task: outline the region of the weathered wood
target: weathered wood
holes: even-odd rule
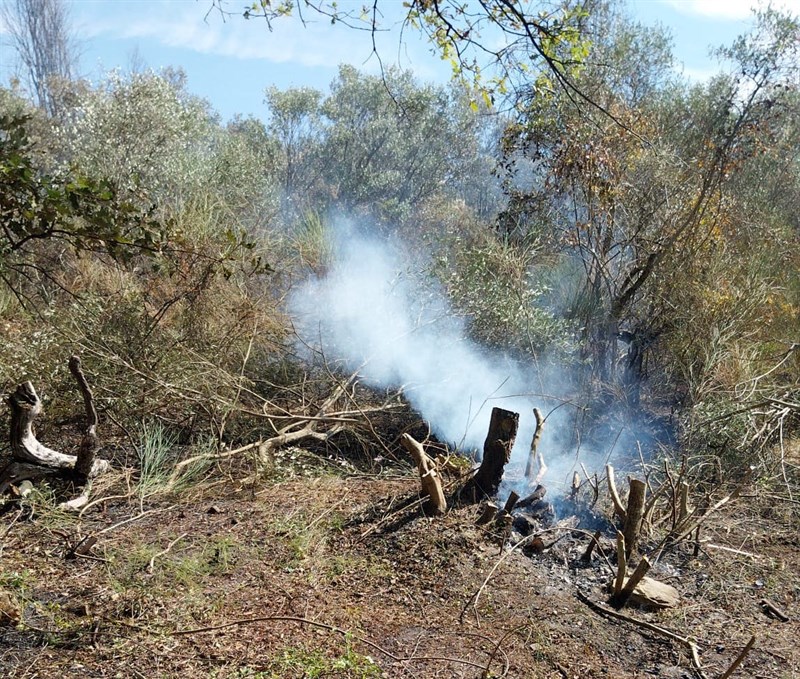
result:
[[[68,366],[80,389],[83,398],[87,419],[86,429],[77,455],[73,471],[77,484],[85,485],[92,472],[93,466],[99,446],[97,434],[98,416],[94,405],[92,393],[82,369],[80,357],[74,354],[69,360]]]
[[[612,598],[611,603],[614,608],[618,610],[624,607],[627,603],[637,586],[648,571],[651,565],[647,558],[643,557],[631,577],[624,580],[621,588],[616,592]],[[615,584],[615,591],[619,582],[619,574]]]
[[[626,510],[626,517],[623,532],[625,537],[626,553],[626,557],[629,559],[636,554],[641,527],[645,500],[646,486],[643,481],[631,477],[629,480],[629,491],[628,502]]]
[[[547,470],[542,453],[539,450],[539,445],[545,420],[541,412],[538,408],[534,408],[533,411],[536,423],[536,427],[532,439],[526,467],[525,476],[528,481],[532,483],[538,483],[544,476]],[[539,471],[535,477],[533,473],[535,462],[538,462]]]
[[[790,618],[787,614],[769,599],[763,598],[759,602],[763,610],[767,613],[771,614],[782,622],[789,622]]]
[[[492,497],[496,494],[502,479],[505,465],[510,461],[511,453],[517,433],[520,414],[495,407],[492,411],[488,433],[484,444],[483,459],[479,468],[475,474],[467,483],[461,496],[471,502],[477,502],[487,497]]]
[[[16,390],[8,396],[8,401],[11,411],[10,439],[12,455],[17,461],[31,463],[53,469],[74,470],[78,456],[61,453],[45,446],[36,439],[32,429],[33,421],[42,411],[42,404],[31,382],[28,381],[17,386]],[[109,469],[109,463],[104,460],[93,460],[88,475],[92,477]]]
[[[497,514],[499,509],[498,505],[492,502],[488,502],[483,505],[481,514],[477,520],[475,525],[484,525],[490,523],[494,519]]]
[[[613,586],[613,592],[614,596],[618,596],[621,591],[627,576],[627,565],[625,543],[625,539],[623,533],[617,530],[616,540],[617,546],[617,572]]]
[[[401,444],[411,455],[417,465],[420,477],[421,486],[423,495],[429,498],[424,507],[426,513],[436,515],[443,514],[447,508],[447,503],[442,489],[441,482],[432,459],[426,454],[422,445],[408,434],[404,433],[401,437]]]
[[[611,497],[615,512],[624,523],[626,520],[626,512],[621,501],[616,487],[614,469],[610,464],[606,464],[606,471],[609,493]]]

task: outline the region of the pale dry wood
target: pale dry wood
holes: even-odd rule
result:
[[[483,505],[481,513],[476,521],[476,525],[484,525],[490,523],[494,519],[498,512],[499,508],[497,504],[491,502],[487,502]]]
[[[681,482],[680,487],[680,492],[678,516],[678,522],[684,521],[690,512],[688,498],[689,500],[689,484],[685,482]]]
[[[651,565],[647,557],[643,557],[630,577],[624,580],[622,585],[618,592],[612,598],[612,606],[618,610],[623,608],[628,602],[637,586],[641,581],[649,570]],[[616,588],[618,583],[614,583]]]
[[[445,513],[447,505],[439,476],[434,462],[425,452],[421,444],[405,432],[401,437],[401,444],[410,453],[416,464],[419,472],[423,496],[427,496],[428,500],[424,506],[427,513],[437,515]]]
[[[728,503],[736,499],[750,482],[755,467],[750,467],[746,474],[733,491],[728,495],[724,497],[703,512],[698,517],[696,511],[688,515],[684,521],[679,522],[668,538],[672,543],[677,543],[689,536],[713,514]]]
[[[618,596],[621,591],[625,580],[627,576],[627,566],[625,542],[625,538],[622,532],[617,531],[616,539],[617,543],[617,571],[613,589],[614,596]]]
[[[621,521],[625,522],[626,518],[626,511],[621,501],[616,487],[614,470],[612,465],[608,464],[606,466],[606,472],[609,494],[612,500],[615,512]]]
[[[532,410],[537,424],[531,441],[529,455],[526,466],[525,476],[532,485],[538,484],[544,476],[547,471],[547,467],[544,461],[543,455],[539,449],[539,445],[545,420],[541,412],[537,407]],[[538,471],[535,477],[533,473],[535,464],[538,464]]]
[[[78,456],[65,454],[46,447],[33,434],[33,421],[42,412],[42,404],[32,383],[28,381],[17,386],[16,390],[9,396],[8,401],[12,413],[11,426],[11,448],[13,456],[17,461],[36,464],[51,469],[74,470]],[[88,477],[93,477],[107,470],[110,464],[106,461],[94,459],[89,469]]]
[[[77,455],[73,472],[77,481],[82,484],[91,476],[96,455],[99,448],[99,443],[97,434],[98,416],[94,404],[93,395],[82,369],[80,356],[74,355],[69,358],[68,368],[77,382],[83,398],[87,420],[86,429]],[[88,490],[83,492],[86,497],[84,504],[88,501]],[[80,501],[79,497],[74,501]]]
[[[165,556],[179,541],[187,536],[187,533],[184,532],[176,538],[168,543],[165,549],[153,555],[148,564],[147,571],[150,573],[152,573],[154,569],[155,561],[158,557]]]

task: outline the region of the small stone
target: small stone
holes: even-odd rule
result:
[[[0,627],[5,626],[14,626],[18,624],[20,620],[22,612],[21,606],[14,595],[9,592],[4,590],[0,590]]]

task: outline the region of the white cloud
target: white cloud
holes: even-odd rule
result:
[[[666,3],[682,13],[726,20],[745,20],[751,18],[753,8],[766,7],[769,3],[765,0],[666,0]],[[800,14],[800,0],[775,0],[772,4],[773,8],[788,10],[796,14]]]
[[[307,67],[328,67],[347,62],[367,71],[378,71],[379,65],[372,52],[372,39],[369,31],[357,31],[340,24],[332,25],[323,16],[304,24],[295,16],[275,21],[271,32],[263,19],[246,20],[239,16],[224,18],[213,12],[207,16],[197,3],[170,3],[150,1],[133,3],[114,3],[112,10],[100,14],[100,4],[92,3],[92,14],[82,13],[81,31],[86,37],[105,36],[127,39],[153,39],[166,46],[245,60],[261,60],[277,64],[294,64]],[[425,78],[431,59],[423,45],[407,36],[404,41],[402,62],[407,68],[413,65],[418,74]],[[398,50],[398,32],[376,34],[378,49],[385,63],[393,63]],[[82,3],[74,3],[74,8],[79,11]]]

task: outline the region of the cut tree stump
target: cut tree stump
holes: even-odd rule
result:
[[[408,434],[404,433],[401,437],[401,442],[404,448],[410,453],[418,468],[423,496],[429,496],[424,506],[424,511],[430,515],[441,515],[446,511],[447,505],[440,479],[433,461],[425,452],[423,446]]]
[[[461,496],[464,501],[474,503],[479,502],[486,498],[495,496],[501,482],[505,465],[510,461],[511,451],[515,441],[519,423],[519,414],[496,407],[492,411],[488,433],[484,444],[483,457],[480,467],[475,474],[464,487]]]
[[[623,532],[625,538],[626,556],[629,560],[636,555],[644,510],[646,490],[646,484],[641,480],[629,477],[629,493],[627,506],[625,512],[625,519]]]

